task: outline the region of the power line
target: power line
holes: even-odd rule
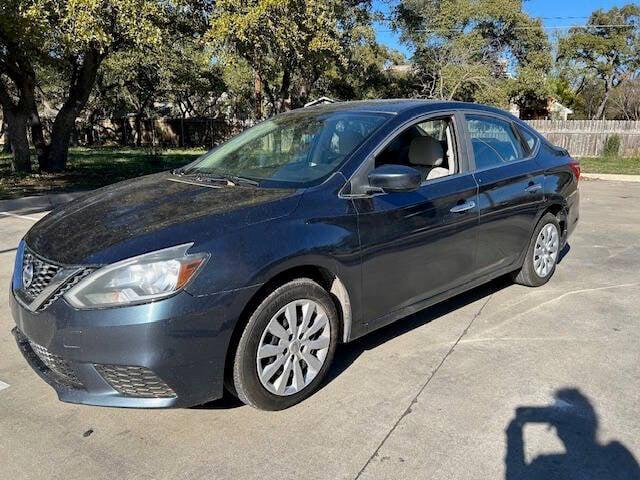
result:
[[[609,29],[614,28],[636,28],[636,25],[622,24],[598,24],[594,25],[576,25],[554,26],[531,26],[513,27],[512,30],[537,30],[539,29],[546,30],[582,29],[599,28]],[[450,29],[421,29],[411,30],[412,33],[446,33],[450,32],[453,33],[458,32],[462,33],[465,29],[455,28]],[[395,29],[377,29],[378,32],[395,32]]]
[[[537,19],[540,20],[572,20],[587,19],[591,16],[542,16],[538,17],[530,17],[535,20]],[[378,21],[388,21],[390,22],[395,20],[395,18],[388,16],[380,17]]]

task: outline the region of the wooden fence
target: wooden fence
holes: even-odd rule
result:
[[[568,150],[573,157],[596,157],[602,154],[607,138],[617,135],[620,141],[619,155],[626,157],[640,156],[640,121],[596,120],[533,120],[526,122],[543,135],[552,143]]]

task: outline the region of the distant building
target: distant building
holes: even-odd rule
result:
[[[410,64],[402,64],[400,65],[389,65],[385,67],[386,71],[393,75],[400,76],[404,76],[413,73],[415,69],[414,65]]]
[[[574,112],[573,110],[563,105],[558,101],[550,97],[548,105],[549,119],[554,120],[567,120],[569,115],[573,114]]]
[[[563,105],[556,99],[552,97],[548,97],[546,103],[541,102],[534,105],[530,105],[525,108],[522,108],[518,105],[514,103],[510,104],[509,108],[509,112],[516,116],[525,120],[567,120],[569,115],[575,113],[571,109]]]

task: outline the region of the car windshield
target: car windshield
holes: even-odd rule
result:
[[[188,175],[207,175],[258,182],[262,186],[306,187],[321,182],[336,170],[348,156],[358,147],[389,117],[385,114],[370,113],[318,112],[294,112],[272,118],[259,124],[204,155],[192,164],[184,168],[181,173]]]

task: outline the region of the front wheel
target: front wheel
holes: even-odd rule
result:
[[[302,278],[290,282],[276,289],[262,301],[251,316],[239,341],[233,365],[233,385],[239,399],[248,405],[265,410],[279,410],[287,408],[307,398],[318,388],[326,374],[333,357],[337,343],[339,328],[337,313],[331,297],[321,286],[309,279]]]
[[[560,228],[559,223],[556,217],[550,213],[546,213],[541,219],[535,229],[530,242],[522,268],[514,275],[514,282],[528,286],[539,286],[543,285],[549,281],[555,271],[559,256],[560,240]]]

